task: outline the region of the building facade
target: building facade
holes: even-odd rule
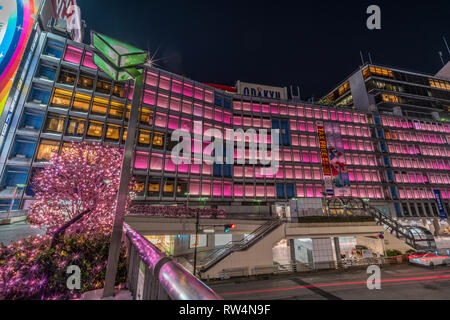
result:
[[[221,207],[233,212],[233,208],[245,208],[244,212],[286,203],[293,199],[308,198],[321,198],[329,192],[328,171],[324,165],[323,136],[318,133],[323,126],[328,143],[333,142],[338,150],[340,165],[345,167],[343,196],[362,198],[395,217],[440,217],[434,193],[438,190],[444,206],[449,213],[450,195],[450,124],[435,120],[402,116],[386,115],[345,107],[295,102],[291,100],[270,99],[233,94],[157,68],[145,67],[145,87],[142,93],[133,173],[138,183],[136,202],[150,201],[154,204],[183,205],[196,204]],[[15,110],[0,158],[1,172],[0,210],[8,210],[16,185],[26,184],[26,188],[15,193],[14,210],[26,210],[33,200],[32,181],[37,171],[45,166],[54,152],[63,152],[65,146],[72,141],[90,141],[124,147],[132,93],[131,84],[114,83],[94,65],[90,47],[51,33],[41,32],[38,39],[23,91]],[[171,159],[171,151],[178,142],[171,140],[171,133],[178,128],[195,134],[194,121],[201,121],[204,131],[215,128],[222,132],[228,129],[280,129],[279,171],[270,176],[259,173],[262,165],[249,163],[249,149],[245,149],[246,164],[199,164],[193,163],[175,165]],[[193,154],[201,153],[208,143],[203,142],[203,149],[193,142]],[[235,151],[234,158],[242,156]]]
[[[337,106],[344,106],[353,107],[360,110],[371,112],[388,113],[400,116],[406,116],[434,120],[448,119],[450,107],[450,80],[441,76],[435,76],[393,68],[370,64],[366,64],[353,73],[322,99],[323,102]]]

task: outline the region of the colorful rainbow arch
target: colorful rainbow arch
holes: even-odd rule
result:
[[[2,114],[7,98],[12,86],[13,80],[17,72],[18,67],[33,27],[34,20],[31,16],[37,14],[40,0],[14,0],[6,2],[8,6],[15,6],[10,12],[8,19],[4,36],[0,45],[0,115]],[[0,10],[4,10],[6,8],[0,8]]]

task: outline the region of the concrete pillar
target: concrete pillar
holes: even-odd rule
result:
[[[340,265],[342,261],[341,256],[341,252],[340,248],[339,237],[335,237],[333,238],[334,242],[335,251],[336,255],[336,259],[338,266]]]
[[[292,264],[296,264],[297,261],[295,255],[295,245],[294,241],[296,241],[293,239],[289,239],[290,255],[290,259]]]

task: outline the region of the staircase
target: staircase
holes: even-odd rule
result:
[[[245,250],[249,248],[263,238],[268,234],[274,230],[284,222],[279,219],[276,220],[268,221],[243,238],[242,240],[236,241],[231,241],[224,246],[211,252],[212,253],[207,256],[199,263],[203,266],[199,269],[201,273],[206,271],[221,261],[232,253],[236,251],[240,251]]]
[[[370,206],[366,206],[367,210],[374,218],[377,224],[383,226],[385,230],[396,237],[415,249],[418,250],[436,249],[436,244],[433,236],[430,231],[425,228],[421,227],[416,227],[406,226],[402,225],[378,209]]]

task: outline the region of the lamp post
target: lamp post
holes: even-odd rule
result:
[[[13,196],[12,194],[12,199],[8,212],[7,219],[9,219],[11,214],[12,209],[14,205],[15,198],[18,188],[24,188],[27,186],[24,184],[17,184],[14,189]]]
[[[107,74],[117,82],[124,81],[134,80],[134,86],[130,113],[122,163],[119,186],[114,217],[113,228],[110,243],[103,295],[103,298],[113,297],[121,244],[125,211],[126,207],[133,155],[141,94],[144,82],[143,77],[142,70],[138,69],[147,61],[148,53],[144,51],[96,32],[91,32],[92,45],[97,50],[94,54],[94,62],[99,68],[99,69]]]

